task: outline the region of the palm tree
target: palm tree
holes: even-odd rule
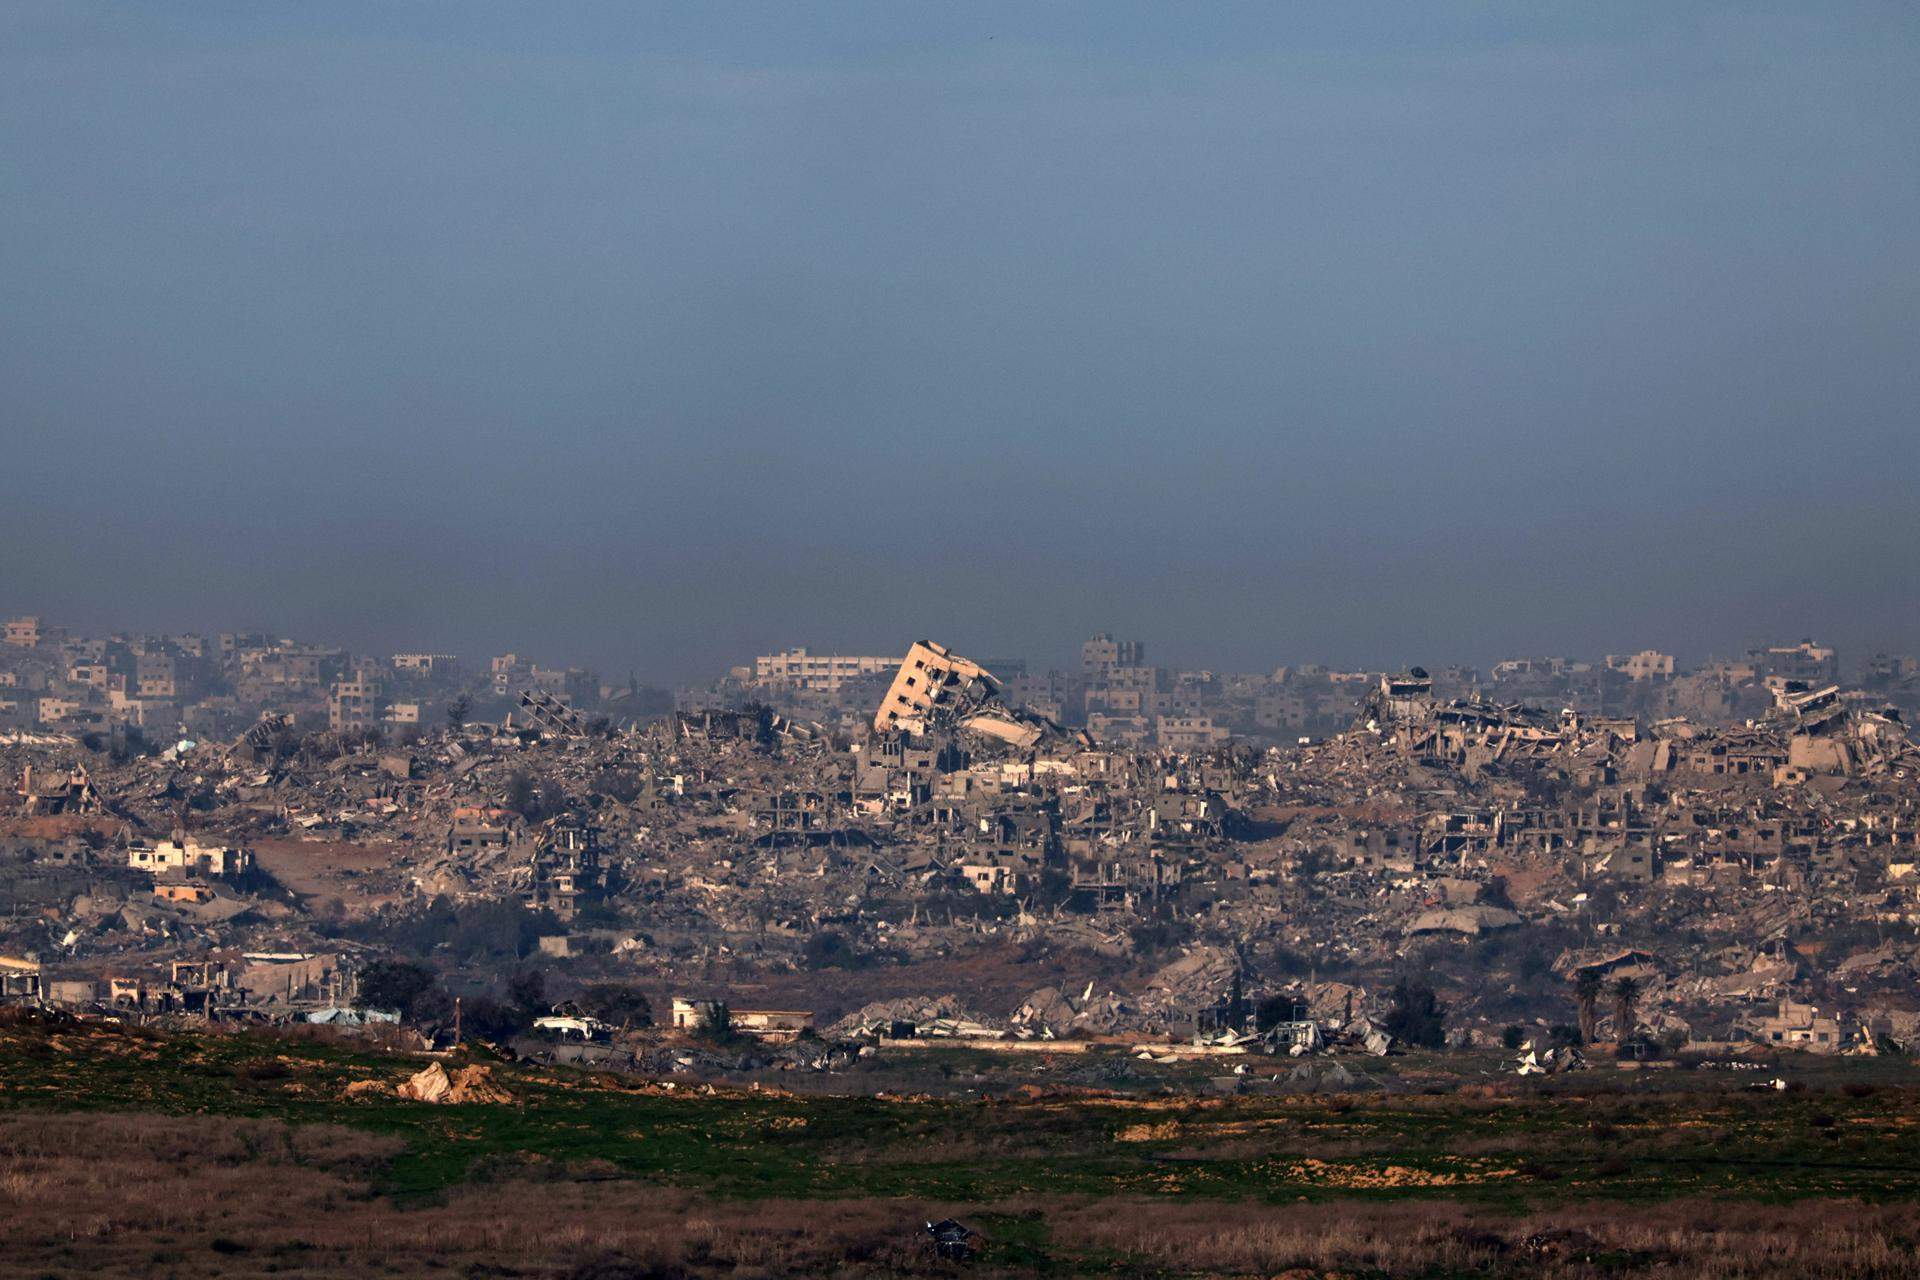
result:
[[[1615,1021],[1615,1040],[1624,1044],[1636,1029],[1635,1004],[1641,991],[1641,984],[1635,978],[1623,976],[1613,983],[1610,990],[1613,1002]]]
[[[1598,1002],[1602,992],[1602,980],[1599,974],[1592,970],[1581,970],[1577,975],[1574,988],[1574,993],[1578,1011],[1578,1023],[1582,1041],[1591,1042],[1594,1038]]]
[[[719,1043],[730,1043],[735,1037],[731,1012],[727,1003],[720,1001],[714,1001],[707,1006],[702,1016],[698,1031],[706,1038]]]

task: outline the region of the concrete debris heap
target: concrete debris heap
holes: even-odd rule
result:
[[[1072,735],[1047,717],[1009,707],[1003,697],[1003,685],[986,668],[931,641],[921,640],[912,644],[872,721],[875,732],[925,735],[951,727],[1023,750],[1033,749],[1043,741],[1071,739],[1086,747],[1093,744],[1089,734]]]
[[[450,1076],[441,1063],[433,1062],[398,1087],[396,1092],[399,1097],[431,1104],[452,1104],[507,1103],[513,1100],[510,1093],[493,1082],[488,1067],[477,1065],[462,1067]]]
[[[0,648],[0,703],[30,688],[49,704],[0,736],[0,872],[13,907],[0,922],[0,996],[128,1018],[311,1021],[402,1035],[359,995],[361,974],[394,956],[430,968],[450,999],[407,1008],[405,1034],[447,1043],[457,994],[496,1022],[508,979],[526,969],[587,1012],[547,1020],[551,1050],[647,1065],[766,1060],[819,1071],[914,1040],[962,1039],[1011,1052],[1059,1052],[1111,1039],[1146,1045],[1147,1057],[1372,1055],[1426,1045],[1608,1044],[1631,1056],[1728,1043],[1856,1054],[1920,1046],[1920,757],[1904,726],[1920,696],[1920,662],[1878,660],[1852,689],[1821,645],[1782,646],[1688,672],[1651,650],[1595,664],[1518,659],[1493,669],[1357,673],[1295,666],[1248,677],[1150,667],[1138,642],[1095,636],[1078,672],[1037,674],[918,640],[903,658],[782,653],[672,705],[508,655],[464,676],[445,654],[404,654],[385,663],[262,637],[49,639],[48,629],[21,628],[28,643]],[[641,991],[663,1024],[674,1004],[740,1012],[734,1035],[663,1026],[653,1042],[583,999],[594,988]],[[164,733],[88,717],[190,688],[207,692]]]

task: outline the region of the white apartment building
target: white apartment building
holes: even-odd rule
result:
[[[250,850],[202,843],[188,836],[184,841],[167,840],[151,845],[135,843],[128,847],[128,867],[157,875],[188,874],[219,876],[238,876],[247,872],[253,863]]]
[[[812,691],[835,692],[850,681],[877,675],[890,675],[901,663],[901,657],[811,654],[806,648],[796,648],[777,654],[760,656],[755,659],[754,680],[756,684],[779,684]]]

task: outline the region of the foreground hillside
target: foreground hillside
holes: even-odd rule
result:
[[[980,1101],[922,1097],[812,1097],[562,1072],[465,1057],[444,1064],[481,1102],[429,1105],[395,1093],[425,1062],[306,1039],[159,1033],[25,1018],[0,1029],[0,1274],[631,1277],[940,1272],[1011,1274],[1591,1275],[1920,1276],[1920,1151],[1917,1077],[1889,1061],[1833,1066],[1815,1085],[1756,1089],[1726,1073],[1593,1074],[1543,1090],[1517,1082],[1426,1092],[1254,1099],[1042,1093]],[[922,1224],[951,1214],[979,1232],[973,1263],[940,1261],[923,1246]]]

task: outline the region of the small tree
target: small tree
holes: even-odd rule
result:
[[[816,970],[831,968],[851,969],[860,967],[861,958],[840,933],[830,930],[824,930],[811,935],[803,947],[803,958],[808,968]]]
[[[1481,895],[1482,901],[1489,905],[1510,910],[1514,909],[1509,885],[1505,876],[1495,875],[1485,882]]]
[[[1635,1007],[1641,991],[1640,983],[1632,977],[1622,976],[1610,987],[1615,1021],[1615,1040],[1622,1043],[1630,1039],[1637,1025]]]
[[[637,988],[619,983],[599,983],[588,987],[583,993],[579,1002],[583,1012],[602,1021],[627,1029],[652,1026],[653,1020],[652,1008],[647,996]]]
[[[440,1002],[432,997],[439,995],[436,974],[423,965],[394,961],[381,961],[368,966],[359,976],[355,1003],[359,1008],[396,1012],[415,1021],[435,1010]]]
[[[463,1003],[463,1028],[466,1034],[483,1040],[502,1041],[510,1039],[525,1029],[528,1021],[520,1009],[489,995],[480,995]]]
[[[1045,909],[1058,909],[1071,906],[1073,898],[1073,882],[1071,872],[1062,866],[1047,866],[1042,869],[1034,896],[1035,904]]]
[[[1269,1031],[1282,1022],[1293,1021],[1296,1010],[1294,1001],[1284,995],[1268,995],[1259,1001],[1255,1008],[1255,1026],[1258,1031],[1263,1032]]]
[[[461,693],[448,704],[445,711],[450,729],[456,732],[463,728],[467,716],[471,708],[471,700],[467,694]]]
[[[732,1042],[737,1035],[733,1027],[729,1005],[723,1001],[712,1001],[705,1007],[697,1031],[702,1038],[721,1044]]]
[[[1402,977],[1395,987],[1393,1005],[1386,1018],[1385,1029],[1401,1042],[1418,1047],[1441,1048],[1445,1043],[1445,1020],[1446,1007],[1429,984]]]
[[[507,779],[504,806],[517,813],[529,823],[537,822],[550,815],[552,810],[547,801],[544,786],[522,770],[516,770]]]
[[[601,770],[590,784],[591,791],[611,798],[625,804],[632,804],[642,793],[644,785],[639,774],[633,770],[608,767]]]
[[[1602,994],[1603,982],[1599,974],[1592,970],[1581,970],[1576,977],[1574,992],[1578,1015],[1578,1023],[1582,1041],[1591,1042],[1594,1038],[1596,1028],[1598,1003]]]
[[[1247,1018],[1248,1010],[1245,998],[1241,971],[1236,967],[1225,1011],[1225,1021],[1228,1028],[1236,1032],[1242,1030]]]
[[[535,969],[524,969],[515,973],[509,982],[507,990],[508,999],[530,1020],[547,1013],[547,1004],[545,974]]]

